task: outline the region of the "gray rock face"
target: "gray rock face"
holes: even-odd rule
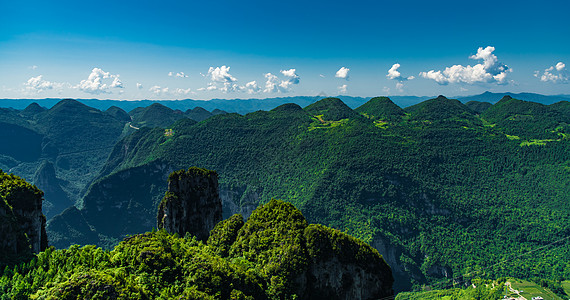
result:
[[[201,240],[206,240],[210,232],[218,222],[222,220],[222,205],[218,190],[218,177],[216,172],[193,167],[186,171],[182,170],[174,172],[169,176],[168,191],[161,202],[157,217],[157,227],[171,233],[177,233],[182,237],[188,232]]]
[[[312,284],[308,288],[311,299],[344,299],[348,300],[353,299],[376,299],[380,297],[392,294],[391,287],[391,281],[386,277],[392,277],[386,275],[368,271],[358,265],[340,262],[336,256],[330,260],[325,262],[320,262],[311,264],[307,273],[309,280]]]

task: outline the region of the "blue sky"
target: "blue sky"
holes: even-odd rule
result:
[[[172,99],[259,98],[316,94],[366,96],[389,95],[468,95],[488,91],[534,92],[546,94],[569,94],[570,44],[569,3],[565,1],[276,1],[103,1],[93,2],[75,1],[0,1],[0,98],[34,98],[59,97],[113,99]]]

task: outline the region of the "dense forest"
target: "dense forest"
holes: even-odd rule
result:
[[[40,253],[30,261],[3,270],[0,277],[0,299],[326,299],[350,299],[354,293],[356,298],[380,298],[393,295],[391,270],[376,250],[361,241],[339,231],[319,225],[309,224],[298,210],[289,203],[273,200],[255,210],[245,223],[241,215],[235,215],[217,225],[205,243],[190,234],[181,237],[170,234],[163,230],[130,236],[110,251],[92,246],[72,246],[67,249],[57,250],[51,247]],[[374,286],[364,282],[370,277]],[[342,277],[335,283],[335,276]]]
[[[323,224],[362,239],[380,252],[392,268],[396,290],[450,287],[455,281],[468,282],[473,279],[494,280],[501,277],[538,278],[554,286],[570,278],[570,222],[570,153],[569,148],[570,106],[567,100],[548,105],[505,97],[495,104],[480,102],[493,95],[482,95],[465,104],[440,96],[403,109],[384,97],[374,98],[353,110],[337,98],[323,99],[303,108],[295,104],[285,104],[268,111],[258,111],[246,114],[206,114],[200,110],[183,112],[171,110],[155,105],[153,109],[135,110],[130,116],[138,130],[125,125],[125,113],[115,108],[104,113],[122,121],[123,130],[112,137],[119,142],[109,149],[106,162],[97,162],[98,170],[85,185],[82,199],[49,221],[47,228],[51,244],[61,249],[76,244],[96,244],[111,250],[127,236],[151,230],[155,225],[156,208],[166,190],[165,181],[171,171],[194,165],[218,171],[225,219],[240,212],[246,219],[258,205],[276,198],[295,204],[310,223]],[[38,133],[34,126],[41,121],[17,125],[30,129],[18,131],[40,147],[31,164],[20,161],[19,167],[42,162],[37,156],[48,152],[46,133]],[[62,157],[52,163],[56,173],[69,182],[82,171],[65,172]],[[4,123],[16,124],[22,120],[25,111],[5,113]],[[45,116],[51,111],[31,105],[28,110],[29,115]],[[4,169],[15,163],[5,154],[0,161]],[[164,114],[172,118],[173,125],[158,124]],[[191,112],[203,120],[189,120]],[[70,195],[69,184],[62,184],[64,191]],[[47,164],[42,170],[52,170]],[[60,138],[54,134],[50,141]]]
[[[48,227],[55,244],[64,247],[78,241],[111,246],[124,235],[151,229],[150,225],[143,225],[164,192],[159,183],[168,172],[190,164],[216,170],[219,174],[225,218],[237,212],[248,215],[252,208],[273,198],[283,199],[299,207],[309,221],[333,227],[362,239],[378,249],[392,266],[398,290],[406,290],[415,286],[449,284],[452,277],[468,274],[492,279],[504,276],[524,278],[539,277],[557,281],[570,277],[569,243],[570,183],[569,119],[565,102],[547,105],[505,97],[494,105],[468,106],[456,100],[439,97],[402,109],[386,98],[374,98],[354,111],[336,98],[323,99],[304,108],[288,103],[269,111],[260,111],[244,115],[234,114],[217,115],[198,123],[182,119],[168,128],[143,128],[125,138],[115,146],[99,178],[91,185],[79,208],[52,219]],[[109,222],[105,215],[126,216]],[[91,228],[88,232],[73,231],[80,227]]]

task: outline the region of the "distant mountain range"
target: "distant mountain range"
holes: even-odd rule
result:
[[[307,106],[326,97],[324,96],[297,96],[293,97],[283,97],[260,99],[228,99],[194,100],[189,99],[183,100],[138,100],[134,101],[114,100],[82,99],[75,99],[78,101],[91,107],[101,110],[106,110],[114,106],[118,107],[128,112],[139,107],[146,107],[155,103],[159,103],[172,109],[184,111],[198,107],[211,111],[217,109],[229,112],[235,112],[243,114],[260,110],[270,110],[280,105],[288,103],[294,103],[302,107]],[[570,95],[544,95],[532,93],[496,93],[487,92],[477,95],[462,97],[450,97],[450,98],[459,100],[464,103],[471,101],[487,102],[494,103],[507,95],[517,99],[536,102],[544,104],[550,104],[562,101],[570,101]],[[62,99],[51,98],[47,99],[0,99],[0,107],[10,107],[16,109],[24,109],[30,104],[34,102],[45,108],[50,108],[59,102]],[[391,100],[400,107],[407,107],[435,97],[431,96],[390,96]],[[368,101],[372,97],[362,97],[338,96],[346,105],[353,109],[360,106]]]

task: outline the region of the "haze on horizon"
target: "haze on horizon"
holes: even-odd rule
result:
[[[349,4],[341,1],[297,1],[279,2],[245,1],[189,2],[167,0],[160,3],[145,0],[134,3],[100,1],[95,4],[64,0],[56,3],[35,0],[26,2],[3,1],[0,7],[0,98],[89,98],[126,100],[153,99],[260,98],[319,94],[361,96],[392,95],[470,95],[485,92],[532,92],[550,95],[570,93],[570,27],[566,21],[570,3],[563,1],[481,1],[474,3],[455,1],[354,1]]]

